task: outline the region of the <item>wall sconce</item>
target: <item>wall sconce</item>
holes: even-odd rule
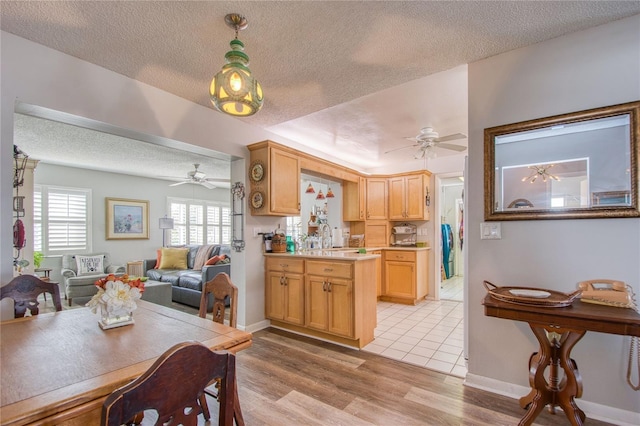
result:
[[[165,214],[165,217],[159,219],[159,229],[161,229],[163,234],[163,247],[166,247],[165,242],[165,240],[166,230],[175,228],[174,227],[174,219],[172,218],[168,218]]]

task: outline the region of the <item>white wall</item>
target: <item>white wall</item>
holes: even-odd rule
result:
[[[129,261],[148,259],[154,258],[157,249],[162,246],[162,232],[158,227],[158,219],[168,213],[167,208],[167,197],[173,197],[219,201],[230,203],[230,190],[219,188],[210,190],[198,185],[184,185],[169,187],[171,182],[121,174],[95,171],[40,163],[35,171],[35,184],[50,185],[88,189],[92,189],[91,222],[92,245],[90,252],[109,252],[112,264],[124,265]],[[149,239],[135,240],[105,240],[106,218],[105,197],[144,200],[149,201]],[[167,232],[167,242],[169,237]]]
[[[578,281],[594,278],[615,278],[631,284],[636,293],[640,293],[640,219],[543,220],[502,222],[502,240],[480,240],[479,231],[484,209],[483,128],[631,101],[640,99],[640,15],[469,64],[469,131],[468,222],[465,239],[468,244],[468,284],[467,313],[469,320],[469,382],[522,397],[528,387],[528,358],[538,345],[526,323],[486,317],[480,302],[486,294],[482,281],[488,280],[500,286],[513,285],[550,288],[564,292],[573,292]],[[583,378],[584,394],[577,404],[589,414],[611,415],[621,423],[640,424],[640,396],[625,383],[628,338],[589,331],[572,352]],[[611,410],[600,404],[621,410]]]
[[[131,79],[5,32],[0,32],[1,99],[0,126],[0,248],[0,280],[7,283],[12,277],[12,205],[12,157],[14,108],[17,101],[87,118],[151,135],[159,136],[226,153],[236,157],[237,161],[232,162],[232,178],[246,183],[245,158],[249,157],[246,145],[267,139],[288,143],[290,142],[257,127],[198,105]],[[247,246],[244,252],[233,254],[232,275],[240,291],[239,304],[247,303],[239,309],[238,326],[257,324],[264,319],[264,280],[260,241],[247,236]],[[256,218],[246,215],[247,226],[276,227],[277,218]],[[206,87],[202,94],[206,97]]]

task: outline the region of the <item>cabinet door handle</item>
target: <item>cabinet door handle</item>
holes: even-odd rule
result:
[[[331,272],[334,270],[331,268],[324,268],[324,272]]]
[[[326,282],[324,281],[323,280],[322,285],[323,291],[326,291],[327,290],[326,286]]]
[[[281,276],[279,281],[280,283],[280,285],[285,285],[283,284],[284,280],[284,276]]]
[[[288,264],[281,264],[283,263],[279,264],[280,266],[280,267],[284,268],[288,268]]]
[[[286,277],[284,277],[284,285],[287,286],[288,284],[288,278]]]
[[[327,282],[327,291],[330,292],[331,292],[331,283],[329,282]]]

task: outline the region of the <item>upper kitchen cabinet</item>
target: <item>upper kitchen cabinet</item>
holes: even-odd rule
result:
[[[429,220],[429,214],[428,203],[430,179],[431,174],[427,171],[400,175],[388,178],[388,196],[389,220],[395,221],[414,220]]]
[[[285,148],[270,141],[264,141],[248,146],[250,153],[250,165],[249,170],[250,192],[248,202],[253,215],[296,216],[300,215],[300,161],[296,152]]]
[[[363,177],[358,177],[356,182],[344,181],[343,184],[343,221],[358,221],[365,220],[366,214],[366,179]]]
[[[377,178],[369,178],[359,177],[357,182],[352,182],[344,181],[343,186],[343,221],[349,221],[376,220],[387,220],[387,180],[385,177]]]
[[[388,201],[387,178],[367,178],[366,183],[366,220],[385,220],[389,217],[387,211],[388,205]]]

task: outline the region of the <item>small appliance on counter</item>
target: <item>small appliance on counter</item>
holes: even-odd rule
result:
[[[415,247],[417,239],[417,229],[416,225],[405,223],[400,225],[393,227],[392,232],[392,237],[391,246],[410,246]]]

